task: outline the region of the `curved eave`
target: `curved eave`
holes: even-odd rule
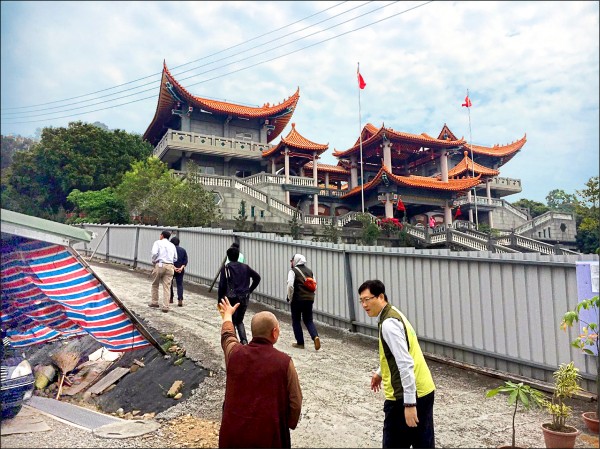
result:
[[[418,135],[396,131],[390,128],[386,128],[382,126],[378,131],[369,138],[361,143],[363,148],[383,139],[384,133],[389,141],[413,144],[417,144],[422,147],[433,148],[452,148],[461,146],[466,143],[464,139],[456,140],[442,140],[434,138],[424,133],[420,135]],[[334,152],[334,157],[344,157],[354,153],[360,150],[360,142],[349,149],[341,152]]]
[[[328,149],[329,145],[327,144],[318,144],[302,136],[296,129],[294,123],[292,123],[292,129],[285,138],[283,136],[280,142],[268,151],[263,152],[262,157],[268,157],[282,151],[287,146],[291,151],[300,150],[314,152],[321,154]]]
[[[366,191],[378,185],[381,181],[383,173],[388,177],[389,181],[403,187],[417,188],[422,189],[453,192],[457,193],[466,191],[480,183],[480,176],[473,178],[457,179],[453,179],[443,182],[434,177],[406,176],[394,175],[383,166],[374,178],[363,186]],[[361,191],[361,186],[356,186],[340,198],[347,198]]]
[[[171,115],[171,110],[173,109],[176,102],[166,88],[167,74],[164,67],[160,83],[159,96],[156,109],[155,114],[150,124],[143,135],[143,140],[148,140],[154,147],[159,142],[162,136],[163,124],[169,120]]]
[[[475,173],[486,176],[496,176],[501,173],[497,170],[493,169],[474,162],[466,155],[461,162],[454,167],[448,172],[448,176],[451,177],[458,176],[464,173],[472,174],[474,170]]]
[[[513,143],[501,146],[495,145],[492,147],[488,147],[476,145],[465,144],[464,147],[468,149],[473,151],[474,154],[491,156],[500,157],[505,157],[514,155],[517,152],[523,147],[527,140],[525,133],[524,137]]]
[[[290,121],[299,99],[299,86],[293,95],[279,104],[273,106],[266,104],[261,107],[252,107],[198,97],[191,94],[171,75],[165,63],[163,63],[163,72],[161,80],[159,99],[155,116],[144,136],[153,137],[157,132],[157,128],[162,129],[162,123],[167,120],[176,101],[165,86],[168,81],[172,85],[175,92],[181,100],[196,108],[220,115],[230,115],[243,118],[262,118],[272,120],[273,128],[267,138],[268,143],[278,137]]]

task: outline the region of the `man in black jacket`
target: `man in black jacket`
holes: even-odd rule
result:
[[[188,258],[187,253],[185,249],[179,246],[180,242],[179,237],[172,237],[170,241],[175,245],[176,249],[177,256],[177,260],[174,264],[175,269],[174,272],[174,278],[177,288],[178,306],[181,307],[183,306],[183,282],[184,270],[188,263]],[[174,292],[173,281],[171,284],[170,303],[173,303],[174,296]]]
[[[227,251],[227,257],[230,262],[221,268],[218,290],[218,305],[223,297],[227,297],[231,305],[240,304],[233,315],[232,320],[238,334],[239,339],[242,344],[247,344],[248,342],[243,321],[249,302],[249,296],[257,287],[261,280],[260,275],[246,264],[238,262],[239,254],[239,249],[231,246]]]

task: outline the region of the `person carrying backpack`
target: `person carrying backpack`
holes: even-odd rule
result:
[[[261,280],[261,276],[254,270],[246,264],[238,262],[239,254],[238,248],[232,246],[227,251],[227,256],[230,262],[221,268],[218,288],[217,301],[219,305],[222,299],[226,297],[232,306],[240,304],[233,314],[232,321],[237,331],[240,342],[245,346],[248,342],[243,321],[249,302],[249,296],[257,287]]]
[[[293,330],[296,341],[292,346],[300,349],[304,349],[304,337],[301,322],[305,325],[314,343],[315,350],[320,350],[321,344],[316,327],[313,321],[313,308],[315,296],[316,282],[313,277],[313,273],[311,269],[306,266],[306,257],[300,254],[294,254],[290,261],[291,267],[287,279],[287,299],[290,304]]]

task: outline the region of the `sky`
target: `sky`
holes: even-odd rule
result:
[[[330,146],[319,162],[337,164],[333,151],[351,148],[366,123],[415,134],[428,133],[436,138],[445,123],[457,137],[481,146],[506,145],[527,135],[527,143],[515,157],[500,169],[500,177],[521,179],[523,191],[505,198],[512,202],[522,198],[543,202],[550,191],[558,188],[570,194],[582,189],[590,178],[599,174],[599,2],[460,2],[412,1],[190,2],[105,2],[1,1],[1,134],[32,136],[43,127],[65,127],[71,121],[100,122],[111,128],[143,135],[155,113],[163,60],[175,78],[193,95],[253,106],[280,103],[300,88],[300,99],[290,123],[273,144],[289,133],[293,121],[298,132],[311,141]],[[358,63],[367,87],[359,91],[356,74]],[[462,107],[467,91],[473,107]]]

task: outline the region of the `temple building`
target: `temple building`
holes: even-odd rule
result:
[[[395,130],[390,127],[366,124],[353,145],[345,150],[332,150],[338,165],[324,164],[319,161],[330,145],[310,140],[310,131],[291,120],[300,98],[300,88],[278,103],[266,103],[258,107],[194,96],[177,82],[164,63],[156,112],[143,137],[155,147],[154,155],[167,164],[177,176],[187,176],[191,162],[195,167],[194,180],[212,191],[225,219],[234,219],[240,212],[240,202],[245,201],[251,219],[265,223],[287,224],[294,217],[308,226],[336,223],[340,228],[364,211],[380,218],[398,217],[410,226],[426,228],[432,217],[439,228],[476,228],[481,225],[514,233],[519,230],[527,237],[549,242],[574,241],[575,225],[572,215],[556,213],[538,224],[523,210],[514,207],[503,198],[521,191],[521,181],[500,177],[500,168],[525,147],[526,135],[508,144],[487,146],[471,145],[463,138],[458,138],[445,123],[436,138],[426,133],[414,134]],[[292,130],[283,135],[289,124]]]

